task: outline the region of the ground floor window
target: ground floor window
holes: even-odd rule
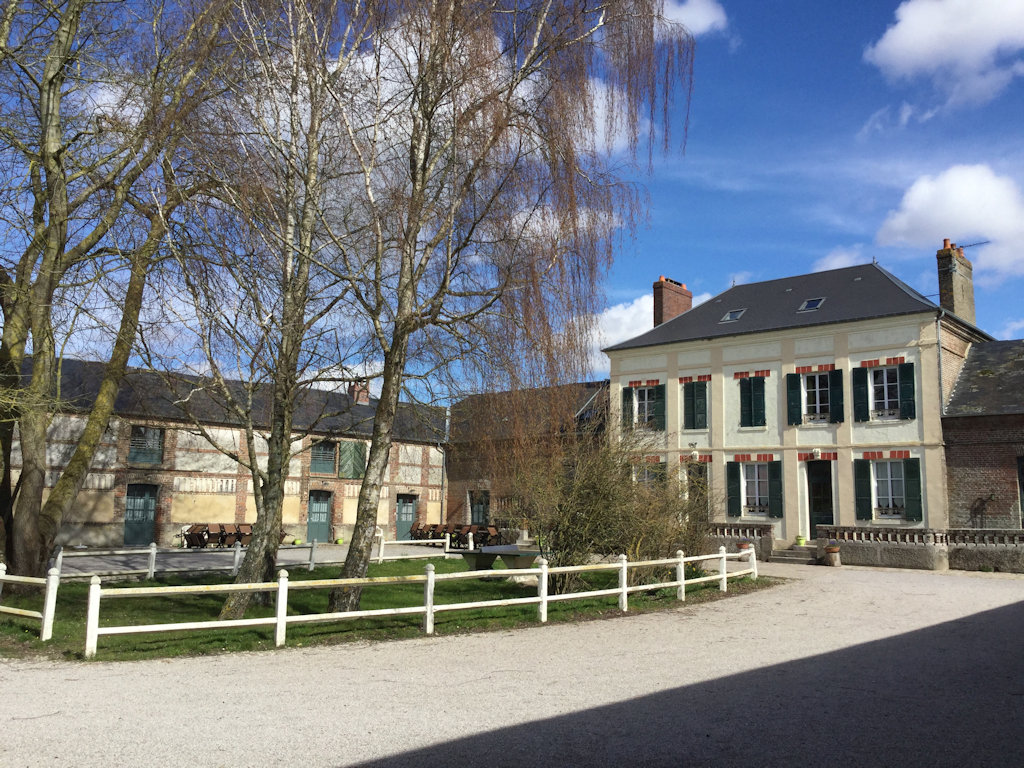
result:
[[[768,463],[746,463],[742,465],[744,498],[743,507],[745,514],[752,514],[767,515],[768,509]]]
[[[783,515],[782,482],[782,466],[780,461],[768,462],[729,462],[726,467],[727,493],[727,514],[734,517],[745,516],[766,516],[780,519]]]
[[[856,507],[857,520],[902,520],[917,522],[923,519],[920,460],[915,457],[899,460],[854,460]]]
[[[488,490],[476,490],[474,491],[469,491],[469,501],[471,513],[471,524],[478,525],[485,525],[489,523],[490,513],[490,494]]]
[[[649,487],[653,487],[657,485],[663,485],[667,479],[667,464],[664,462],[657,463],[653,462],[634,464],[633,473],[634,481],[641,485]]]

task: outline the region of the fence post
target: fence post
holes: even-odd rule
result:
[[[685,571],[684,552],[681,550],[677,550],[676,555],[678,561],[676,567],[676,579],[679,583],[677,590],[677,599],[681,601],[685,601]]]
[[[628,580],[627,557],[625,554],[620,554],[619,559],[620,566],[619,573],[619,587],[620,591],[619,600],[619,609],[624,612],[628,611]]]
[[[236,540],[233,546],[234,554],[232,573],[232,577],[234,577],[238,574],[242,558],[241,549],[241,541]]]
[[[149,546],[149,552],[147,578],[149,580],[153,580],[155,575],[155,571],[157,550],[157,546],[155,542],[151,542]]]
[[[451,533],[445,533],[444,538],[444,552],[447,557],[450,551],[450,545]]]
[[[726,549],[724,545],[719,548],[720,562],[720,592],[727,592],[727,566]]]
[[[288,572],[284,569],[280,569],[278,577],[275,634],[275,643],[276,647],[281,647],[285,644],[286,636],[286,626],[288,590]]]
[[[55,610],[56,599],[59,586],[60,576],[59,571],[55,568],[50,568],[47,574],[45,589],[44,603],[41,634],[40,639],[44,642],[49,641],[52,637],[52,632]]]
[[[312,572],[315,567],[315,554],[317,545],[317,541],[315,538],[310,545],[310,554],[308,567],[308,571]]]
[[[434,595],[435,573],[435,566],[431,563],[427,563],[425,567],[426,576],[426,580],[424,588],[424,604],[425,608],[424,623],[424,630],[427,635],[433,634],[434,630]]]
[[[64,553],[63,550],[63,546],[60,546],[57,554],[54,566],[60,572],[62,572],[62,566]]]
[[[758,570],[757,559],[755,553],[755,548],[752,546],[748,551],[748,557],[749,567],[753,570],[752,577],[754,580],[758,580]]]
[[[539,563],[540,573],[538,577],[538,596],[540,600],[539,605],[539,619],[541,623],[547,623],[548,595],[548,561],[544,558],[540,558]]]
[[[96,655],[97,649],[98,627],[101,591],[101,581],[99,577],[94,575],[91,579],[88,595],[85,658],[92,658]]]
[[[468,550],[473,550],[475,546],[474,538],[474,534],[471,532],[469,532],[468,537],[467,546]]]
[[[0,561],[0,577],[5,576],[7,568],[6,564]],[[0,581],[0,596],[2,596],[3,589],[4,585],[4,581]]]

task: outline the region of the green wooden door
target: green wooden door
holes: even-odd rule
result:
[[[155,540],[155,521],[157,501],[157,486],[144,484],[130,484],[127,488],[125,512],[124,541],[124,546],[147,546]]]
[[[809,538],[816,538],[816,525],[834,525],[831,461],[809,461],[807,465],[809,510]]]
[[[489,515],[489,490],[481,490],[479,491],[470,491],[471,524],[480,525],[486,525],[490,522]]]
[[[398,494],[396,504],[396,539],[400,541],[409,540],[411,528],[416,518],[416,511],[417,497],[413,495]]]
[[[330,542],[331,502],[331,493],[324,491],[310,491],[307,519],[307,541]]]

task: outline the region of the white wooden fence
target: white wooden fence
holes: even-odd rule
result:
[[[21,584],[40,587],[44,590],[43,608],[42,612],[0,605],[0,613],[37,619],[41,621],[40,639],[45,642],[51,640],[56,601],[60,580],[59,572],[53,567],[49,570],[46,578],[27,577],[10,575],[6,575],[7,565],[0,562],[0,597],[2,597],[2,589],[4,584]]]
[[[539,621],[547,622],[548,604],[555,601],[617,596],[619,610],[628,611],[628,594],[636,592],[676,587],[678,600],[685,600],[686,585],[718,581],[721,592],[727,591],[727,579],[750,575],[757,579],[757,563],[753,549],[728,554],[722,546],[717,554],[686,557],[680,550],[674,558],[629,563],[625,555],[620,555],[617,562],[552,568],[542,558],[536,568],[471,571],[437,575],[433,563],[426,564],[424,575],[298,581],[289,583],[287,570],[280,570],[277,582],[238,584],[127,588],[103,588],[99,577],[93,576],[89,589],[85,654],[86,658],[95,657],[99,636],[237,627],[270,626],[275,627],[275,646],[285,645],[287,624],[318,623],[380,616],[424,615],[424,632],[433,634],[435,614],[439,612],[532,604],[538,604]],[[121,626],[99,626],[102,599],[240,592],[265,592],[277,590],[275,617]],[[287,610],[289,590],[335,588],[341,586],[367,586],[387,583],[424,583],[423,605],[405,607],[289,616]],[[538,582],[537,596],[471,602],[436,604],[434,598],[436,582],[496,576],[537,576]],[[549,595],[549,575],[604,570],[618,570],[618,587],[607,589]],[[651,566],[673,566],[675,578],[671,581],[628,586],[628,569]],[[685,564],[699,562],[718,564],[718,573],[690,579],[685,579]],[[729,560],[746,561],[746,567],[729,572],[726,565]]]
[[[398,540],[385,540],[382,527],[377,526],[374,538],[378,546],[376,561],[380,564],[387,560],[416,559],[436,557],[448,557],[451,549],[451,536],[447,532],[442,539]],[[387,556],[384,549],[388,546],[418,546],[435,548],[442,547],[440,551],[429,551],[413,554],[402,554]]]

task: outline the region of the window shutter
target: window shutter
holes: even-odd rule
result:
[[[781,461],[768,462],[768,515],[772,518],[783,518],[783,498],[782,465]]]
[[[693,423],[695,429],[707,429],[707,382],[694,382],[692,386],[694,394],[694,419]]]
[[[855,422],[865,422],[870,420],[868,396],[868,372],[866,368],[852,368],[853,409],[854,419]]]
[[[632,429],[634,416],[634,396],[633,389],[628,387],[622,387],[622,425],[624,430]]]
[[[840,423],[844,421],[844,403],[843,380],[843,372],[840,370],[833,370],[829,372],[829,419],[830,423]]]
[[[855,487],[855,502],[856,520],[873,520],[871,461],[859,459],[854,461]]]
[[[653,428],[658,431],[665,431],[666,427],[666,385],[662,384],[654,387],[653,418]]]
[[[787,423],[790,425],[798,425],[802,424],[801,374],[792,373],[786,375],[787,403]]]
[[[905,520],[918,522],[923,519],[923,511],[920,460],[916,458],[903,460],[905,499]]]
[[[364,476],[367,463],[367,444],[362,441],[355,443],[354,451],[356,458],[356,464],[354,477],[361,480]]]
[[[667,484],[668,479],[667,462],[661,462],[658,464],[657,475],[657,480],[659,484],[663,486]]]
[[[916,418],[914,363],[903,363],[898,366],[899,388],[900,418],[906,420]]]
[[[739,517],[741,514],[741,489],[740,464],[736,462],[728,462],[726,466],[727,515],[731,517]]]
[[[366,444],[358,440],[358,442],[344,442],[339,445],[339,457],[338,476],[347,479],[361,479],[365,473],[366,457]]]
[[[752,417],[752,424],[755,426],[763,426],[766,424],[765,401],[765,381],[763,377],[754,377],[750,379],[751,383]]]
[[[740,390],[740,406],[741,426],[746,427],[753,426],[751,385],[751,378],[744,378],[739,380]]]
[[[683,429],[694,429],[696,420],[695,415],[695,385],[692,383],[684,383],[683,388]]]

